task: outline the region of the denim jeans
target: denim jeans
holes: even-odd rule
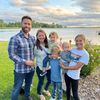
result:
[[[71,100],[71,89],[72,87],[72,91],[74,100],[79,100],[78,93],[78,80],[75,80],[71,78],[65,73],[64,77],[65,77],[66,88],[66,92],[67,100]]]
[[[24,94],[26,97],[30,95],[30,87],[32,83],[32,79],[34,74],[34,71],[32,71],[29,73],[18,73],[14,71],[14,84],[11,97],[11,100],[18,100],[19,93],[22,86],[23,80],[25,80],[25,94]]]
[[[52,80],[52,88],[53,86],[52,94],[52,98],[56,98],[56,91],[58,95],[58,100],[62,100],[62,82],[53,82]]]
[[[47,70],[47,74],[44,76],[40,76],[40,74],[43,72],[39,69],[38,65],[36,69],[36,70],[38,78],[38,83],[37,90],[37,94],[41,95],[41,92],[44,81],[45,76],[46,76],[47,80],[47,82],[44,88],[46,90],[48,90],[48,88],[51,82],[51,76],[50,78],[51,70]]]
[[[49,56],[51,54],[47,54],[47,55],[43,60],[43,67],[46,68],[48,63],[50,59]]]

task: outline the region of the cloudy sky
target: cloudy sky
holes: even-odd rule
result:
[[[20,21],[22,16],[24,15],[28,15],[32,17],[32,19],[38,21],[38,22],[53,23],[51,22],[57,23],[62,25],[71,26],[100,26],[100,0],[0,0],[0,19],[2,19],[8,22],[16,21]]]

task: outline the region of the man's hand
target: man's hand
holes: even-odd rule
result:
[[[29,66],[33,66],[33,61],[31,60],[27,60],[26,59],[25,64]]]

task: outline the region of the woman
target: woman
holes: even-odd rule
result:
[[[71,51],[71,57],[70,55],[71,60],[69,64],[69,66],[65,66],[63,63],[61,64],[62,68],[68,70],[65,74],[64,77],[65,75],[65,81],[67,89],[66,92],[67,100],[70,100],[71,93],[71,89],[72,87],[72,91],[74,100],[79,100],[78,91],[78,81],[80,78],[80,73],[81,69],[83,66],[88,64],[89,60],[89,55],[87,51],[85,50],[84,45],[85,47],[85,42],[86,40],[84,35],[82,34],[80,34],[76,36],[75,39],[76,48],[72,48]]]
[[[34,52],[36,59],[36,71],[38,78],[38,80],[37,93],[40,99],[41,100],[45,100],[45,98],[43,94],[42,96],[42,92],[41,92],[44,81],[45,76],[46,76],[47,80],[47,83],[46,84],[43,92],[48,96],[51,96],[50,91],[49,93],[48,88],[49,86],[51,81],[50,80],[50,75],[51,71],[49,65],[48,67],[47,74],[44,76],[41,76],[41,74],[43,71],[43,60],[47,55],[46,51],[47,53],[48,51],[48,42],[47,37],[44,31],[42,30],[38,30],[36,36],[37,37],[36,44],[34,51]]]

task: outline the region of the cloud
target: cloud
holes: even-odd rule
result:
[[[50,15],[54,16],[52,15],[57,16],[66,16],[75,15],[75,12],[69,9],[66,9],[60,6],[56,7],[58,6],[49,6],[45,7],[44,4],[48,3],[48,0],[10,0],[10,4],[15,7],[18,7],[23,10],[27,12],[35,13],[33,12],[38,13],[44,15]]]
[[[100,26],[100,21],[94,21],[94,20],[92,21],[84,20],[83,21],[79,20],[75,21],[71,20],[73,21],[69,20],[69,21],[58,22],[58,24],[63,24],[65,26],[77,26],[81,27],[79,26],[88,27]]]
[[[23,0],[10,0],[10,4],[13,6],[19,6],[25,3],[24,2]]]
[[[81,7],[82,11],[89,12],[95,12],[100,13],[100,0],[71,0],[75,2],[72,4],[80,7]]]
[[[99,9],[100,11],[98,4],[99,6],[100,2],[99,0],[71,0],[73,5],[72,4],[70,8],[67,8],[64,6],[59,5],[55,6],[52,5],[52,6],[48,4],[48,0],[10,0],[11,7],[13,7],[13,9],[11,12],[9,8],[9,10],[4,12],[0,12],[1,13],[0,17],[1,19],[5,19],[11,21],[20,21],[22,16],[27,15],[31,16],[33,20],[40,22],[51,23],[53,22],[56,23],[68,26],[96,26],[96,25],[100,26],[100,16]],[[21,10],[19,11],[15,11],[15,9]],[[78,8],[81,10],[77,11]],[[77,9],[74,9],[74,7],[77,8]],[[8,16],[10,17],[7,17]]]
[[[0,19],[3,19],[4,21],[11,22],[20,21],[22,16],[27,13],[24,12],[24,13],[11,12],[10,10],[6,10],[8,11],[0,12],[1,16],[0,14]]]
[[[41,7],[38,6],[34,7],[27,7],[21,8],[24,10],[28,12],[32,12],[31,13],[37,12],[38,14],[45,15],[58,16],[62,16],[60,17],[65,16],[70,16],[75,15],[75,12],[74,12],[70,10],[70,11],[60,7]]]
[[[38,6],[42,5],[48,1],[46,0],[10,0],[11,5],[14,6],[21,6],[19,7],[23,6],[21,7],[26,6]]]
[[[47,0],[27,0],[29,1],[25,0],[21,0],[15,1],[11,0],[11,5],[15,7],[19,8],[26,13],[29,14],[30,11],[30,17],[31,15],[33,19],[37,21],[52,22],[50,21],[55,22],[59,21],[59,19],[61,19],[66,16],[69,17],[67,16],[71,17],[69,16],[74,16],[77,14],[75,12],[69,9],[66,9],[60,6],[43,6],[43,4],[47,3]]]

